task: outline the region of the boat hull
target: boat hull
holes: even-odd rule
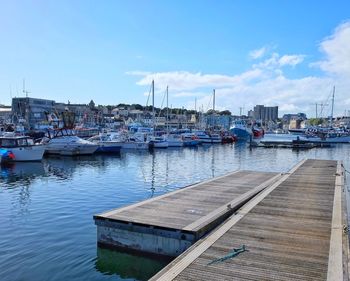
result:
[[[238,128],[232,128],[231,131],[231,133],[235,135],[238,141],[239,140],[248,140],[250,138],[251,134],[250,132],[244,129]]]
[[[168,148],[168,146],[169,146],[167,141],[158,141],[160,142],[154,141],[156,142],[150,142],[150,145],[154,148]]]
[[[52,145],[48,144],[46,148],[45,153],[50,154],[63,155],[67,156],[86,155],[90,155],[94,153],[95,153],[98,148],[98,145],[84,145],[86,144],[73,146],[71,145]]]
[[[122,149],[127,149],[125,150],[132,149],[141,150],[145,150],[149,149],[149,143],[141,142],[124,142],[126,143],[122,143]]]
[[[100,144],[97,150],[95,151],[98,153],[119,153],[121,149],[122,146],[120,145],[117,146],[109,145]]]
[[[168,147],[182,147],[184,145],[182,140],[173,140],[169,141],[168,139]]]
[[[14,159],[11,160],[13,161],[19,161],[23,162],[28,161],[41,161],[43,157],[45,151],[45,147],[42,145],[33,145],[35,146],[31,146],[21,147],[11,148],[11,151],[14,155]]]
[[[201,144],[202,143],[198,140],[184,140],[183,143],[184,146],[187,147],[195,147]]]

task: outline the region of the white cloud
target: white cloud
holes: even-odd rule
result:
[[[263,68],[273,70],[278,70],[282,67],[285,66],[293,66],[293,67],[303,62],[305,55],[286,55],[280,56],[278,53],[274,52],[270,57],[262,62],[253,65],[254,68]]]
[[[340,25],[336,28],[334,34],[322,41],[320,45],[320,50],[325,56],[325,60],[318,62],[319,67],[324,71],[333,74],[343,77],[345,76],[350,77],[350,20]]]
[[[281,55],[275,52],[263,61],[252,65],[251,69],[235,75],[195,73],[186,71],[157,72],[153,73],[136,71],[128,74],[142,76],[136,83],[141,86],[148,86],[154,78],[157,91],[164,90],[168,84],[172,97],[177,97],[177,106],[187,106],[194,109],[194,97],[197,97],[197,107],[203,106],[204,110],[211,108],[212,96],[212,89],[216,88],[216,107],[221,110],[227,109],[236,114],[239,112],[239,107],[245,107],[245,112],[256,104],[279,105],[280,114],[295,112],[306,112],[310,117],[315,115],[313,103],[318,102],[325,102],[333,86],[336,85],[335,113],[342,114],[345,109],[349,109],[350,75],[350,22],[339,25],[331,36],[324,39],[320,44],[320,50],[324,55],[324,60],[314,63],[324,72],[317,76],[310,75],[299,78],[290,78],[283,73],[284,67],[291,66],[293,70],[296,65],[303,63],[305,55],[299,54],[285,54]],[[263,56],[265,51],[252,53],[258,58]],[[329,109],[324,109],[324,117],[329,113]]]
[[[294,66],[301,63],[304,59],[305,56],[303,55],[285,55],[281,57],[278,62],[279,62],[280,66],[289,65]]]
[[[165,89],[167,85],[169,85],[169,89],[177,91],[184,91],[196,89],[206,87],[216,88],[234,85],[235,84],[241,81],[250,81],[261,76],[261,70],[257,69],[253,69],[238,75],[229,76],[231,75],[211,74],[193,73],[186,71],[163,72],[157,73],[147,73],[143,74],[141,71],[137,71],[129,72],[127,74],[139,76],[144,76],[137,83],[138,85],[143,86],[150,85],[153,79],[155,82],[155,87],[158,89]]]
[[[267,47],[262,47],[262,48],[254,50],[252,50],[249,54],[249,55],[252,59],[256,59],[260,58],[264,56],[267,50]]]

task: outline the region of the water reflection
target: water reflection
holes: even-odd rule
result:
[[[104,274],[109,275],[113,275],[115,274],[124,279],[143,280],[147,280],[153,276],[157,272],[163,268],[169,261],[161,261],[161,260],[138,256],[98,247],[97,250],[97,259],[95,265],[96,270]]]
[[[46,175],[45,167],[44,167],[43,163],[39,162],[16,162],[12,163],[1,164],[0,182],[2,182],[15,187],[14,183],[19,182],[23,185],[30,185],[33,180],[37,177],[41,177]]]

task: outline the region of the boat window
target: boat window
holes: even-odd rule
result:
[[[18,146],[27,146],[27,141],[24,137],[23,139],[19,139],[17,140],[18,144]]]
[[[33,139],[27,139],[28,146],[29,145],[34,145],[34,143]]]
[[[0,140],[1,143],[0,144],[1,147],[16,147],[16,143],[15,139],[4,139]]]

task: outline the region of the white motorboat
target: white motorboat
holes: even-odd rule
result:
[[[0,137],[0,147],[7,150],[11,151],[14,157],[13,157],[12,161],[41,161],[45,150],[45,145],[35,144],[34,143],[33,139],[27,136],[16,136],[13,134],[5,134]]]
[[[118,141],[121,145],[122,150],[145,150],[149,149],[149,141],[148,143],[146,134],[142,133],[135,133],[135,134],[131,136],[126,132],[120,132],[122,133],[117,133],[111,134],[111,140],[114,141]]]
[[[97,148],[96,152],[105,153],[117,153],[121,150],[123,143],[117,140],[112,140],[110,134],[99,134],[88,139],[88,141],[89,141],[98,145],[98,150]]]
[[[213,133],[211,135],[210,133],[210,138],[212,143],[220,143],[221,145],[222,141],[222,137],[219,135],[221,134]]]
[[[149,138],[149,142],[151,147],[156,148],[168,148],[168,141],[162,136],[153,136]]]
[[[55,131],[49,131],[46,137],[43,138],[42,143],[47,145],[45,151],[48,154],[55,154],[72,156],[79,155],[89,155],[94,153],[98,149],[98,145],[86,140],[84,140],[72,134],[72,131],[64,130],[59,130]]]
[[[184,146],[184,142],[182,136],[177,134],[168,134],[166,138],[166,139],[168,143],[168,147],[180,147]]]
[[[201,144],[201,142],[197,136],[195,134],[191,133],[182,133],[181,135],[183,139],[184,145],[184,146],[189,147],[195,147]]]
[[[195,131],[192,133],[194,133],[202,144],[211,144],[212,142],[210,136],[203,131]]]
[[[216,133],[209,133],[202,131],[195,131],[194,133],[198,138],[201,142],[202,144],[206,144],[221,143],[222,141],[222,139],[220,135]]]

